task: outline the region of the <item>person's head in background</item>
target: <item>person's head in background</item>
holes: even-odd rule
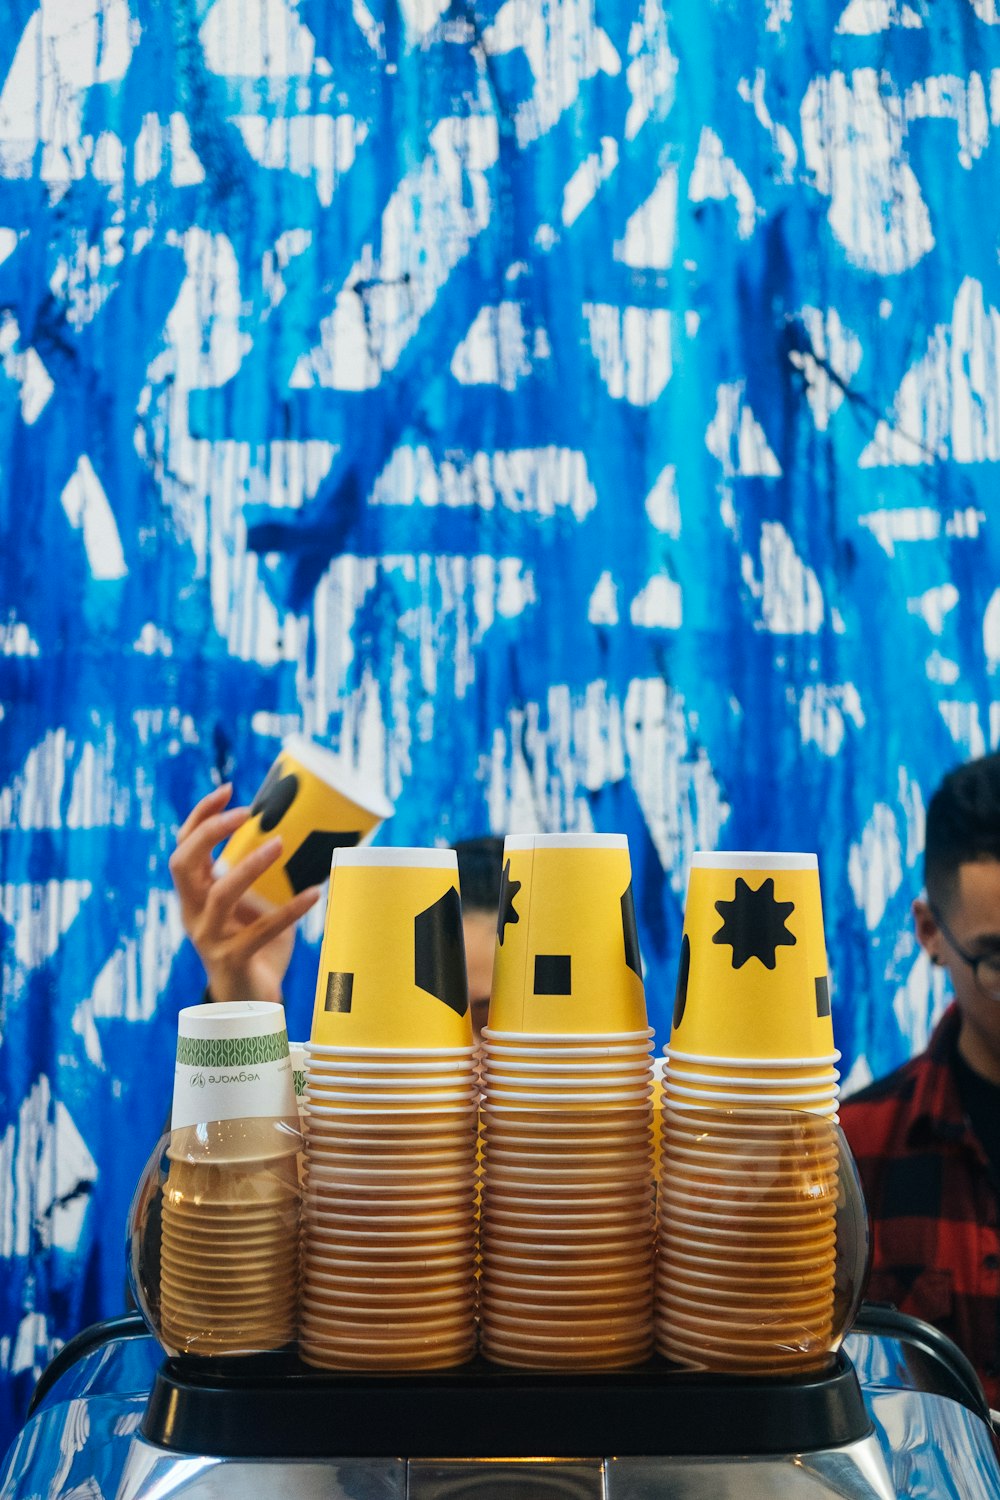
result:
[[[491,986],[501,882],[503,838],[494,836],[483,836],[457,842],[454,846],[457,858],[462,906],[471,1015],[475,1041],[479,1043],[481,1030],[487,1019]]]
[[[975,1071],[994,1082],[1000,1082],[1000,754],[992,754],[960,766],[947,774],[933,795],[927,808],[924,865],[925,896],[913,902],[917,937],[933,963],[947,968],[961,1017],[959,1052]]]

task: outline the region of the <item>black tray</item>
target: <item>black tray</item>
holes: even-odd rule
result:
[[[241,1360],[168,1359],[157,1375],[141,1428],[144,1438],[171,1451],[219,1457],[387,1457],[430,1458],[601,1457],[609,1455],[764,1455],[825,1449],[861,1439],[872,1429],[851,1360],[841,1351],[827,1371],[799,1378],[692,1375],[657,1359],[622,1372],[536,1373],[501,1369],[480,1359],[450,1371],[409,1374],[326,1374],[307,1367],[291,1356],[258,1356]]]

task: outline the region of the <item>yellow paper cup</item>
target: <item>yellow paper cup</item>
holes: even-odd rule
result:
[[[224,874],[271,837],[281,836],[283,845],[281,863],[266,870],[251,887],[252,894],[265,908],[284,905],[300,892],[326,881],[335,849],[366,844],[394,810],[379,788],[338,756],[302,736],[288,737],[251,805],[251,817],[234,833],[217,860],[216,873]]]
[[[834,1051],[826,954],[817,861],[813,854],[753,853],[695,853],[689,879],[681,952],[669,1051],[739,1059],[826,1058]]]
[[[584,835],[510,836],[506,839],[489,1021],[490,1032],[555,1037],[570,1035],[599,1038],[604,1033],[634,1033],[648,1026],[633,905],[629,851],[625,835]]]
[[[315,1046],[429,1050],[472,1047],[472,1038],[456,856],[451,849],[340,849],[334,854],[310,1041]]]

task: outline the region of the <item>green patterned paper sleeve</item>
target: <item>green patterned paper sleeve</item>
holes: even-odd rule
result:
[[[287,1030],[258,1036],[215,1039],[184,1037],[178,1037],[176,1060],[179,1065],[193,1067],[219,1069],[237,1068],[280,1061],[289,1056]]]

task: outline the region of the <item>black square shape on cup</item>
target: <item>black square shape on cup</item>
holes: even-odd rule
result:
[[[571,995],[571,958],[570,954],[556,955],[537,954],[535,958],[534,979],[534,994],[539,995]]]

